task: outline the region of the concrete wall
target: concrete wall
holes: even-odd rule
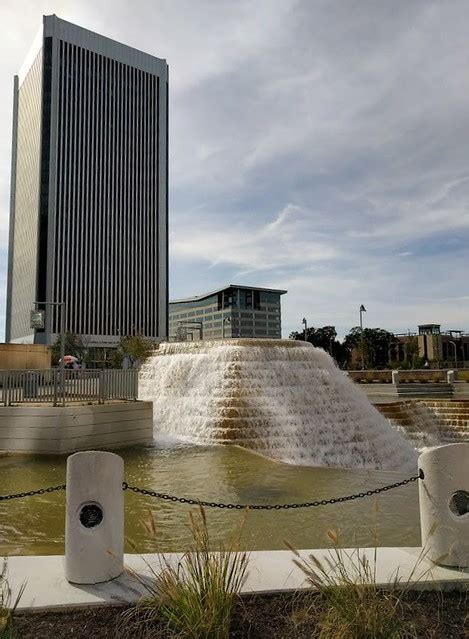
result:
[[[399,369],[399,383],[423,382],[427,382],[431,383],[440,382],[446,383],[447,379],[447,369],[429,369],[407,370]],[[378,370],[348,371],[347,373],[352,380],[358,383],[392,383],[392,370]],[[456,381],[465,382],[469,382],[469,369],[451,369],[455,371],[455,377]]]
[[[0,407],[0,449],[12,452],[27,452],[57,454],[63,454],[87,449],[114,448],[149,443],[153,440],[152,402],[122,402],[113,404],[59,407],[37,406]]]
[[[11,343],[7,344],[0,344],[0,369],[18,370],[19,369],[47,369],[51,367],[51,356],[49,348],[43,345],[25,344],[16,344]]]

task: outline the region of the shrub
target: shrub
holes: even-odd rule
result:
[[[318,636],[324,639],[399,639],[405,637],[416,637],[414,628],[397,613],[403,605],[402,598],[408,590],[416,570],[425,553],[421,553],[407,582],[401,583],[397,574],[390,590],[380,590],[376,582],[377,559],[377,541],[371,562],[366,551],[357,548],[349,551],[340,548],[338,534],[330,529],[327,534],[333,543],[333,547],[324,563],[312,554],[307,558],[302,557],[299,552],[286,542],[287,547],[295,554],[294,562],[305,575],[310,585],[318,591],[323,608]]]
[[[13,639],[14,635],[12,616],[23,594],[25,588],[25,584],[22,585],[14,602],[11,601],[11,590],[8,583],[7,574],[7,560],[4,558],[0,572],[0,639]]]
[[[247,577],[248,555],[238,551],[242,526],[227,546],[219,543],[216,552],[212,549],[204,510],[200,506],[199,513],[190,513],[190,529],[192,537],[192,546],[175,567],[164,557],[159,570],[147,564],[153,578],[148,582],[135,575],[145,587],[148,594],[126,616],[145,624],[161,621],[166,625],[170,635],[192,639],[224,639],[228,637],[234,607]],[[148,530],[154,527],[153,521]]]

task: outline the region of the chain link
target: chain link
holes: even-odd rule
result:
[[[46,493],[51,493],[56,491],[65,490],[67,485],[63,484],[58,486],[45,488],[37,490],[8,495],[0,495],[0,501],[10,500],[12,499],[21,498],[39,495],[42,495]]]
[[[347,496],[309,502],[284,504],[239,504],[210,502],[197,499],[178,497],[164,493],[157,492],[133,486],[129,486],[127,482],[123,482],[123,491],[127,490],[150,497],[183,504],[198,505],[211,508],[232,509],[242,510],[246,509],[255,510],[282,510],[322,506],[350,501],[382,493],[408,484],[424,478],[423,470],[420,470],[418,475],[409,478],[386,486]]]
[[[424,478],[423,470],[419,470],[419,474],[404,480],[379,488],[347,496],[309,502],[284,504],[243,504],[221,503],[205,501],[191,498],[177,497],[169,494],[157,492],[133,486],[129,486],[128,482],[123,482],[122,487],[124,491],[128,490],[138,494],[181,504],[198,505],[211,508],[229,509],[245,510],[243,509],[260,510],[282,510],[322,506],[350,501],[382,493],[408,484]],[[45,488],[37,490],[8,495],[0,495],[0,501],[4,501],[14,499],[46,494],[62,490],[66,490],[66,484]]]

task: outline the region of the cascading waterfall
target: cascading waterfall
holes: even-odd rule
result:
[[[164,343],[145,364],[140,372],[139,399],[153,401],[155,433],[171,435],[196,443],[209,444],[235,444],[287,463],[312,466],[349,467],[395,470],[416,470],[417,454],[413,447],[370,403],[365,395],[334,363],[328,354],[306,342],[282,340],[231,339],[227,340],[172,343]]]

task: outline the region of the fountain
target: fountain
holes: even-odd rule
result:
[[[365,395],[334,363],[328,354],[306,342],[286,340],[231,339],[227,340],[171,343],[163,343],[140,371],[139,398],[153,401],[155,433],[174,436],[193,443],[238,445],[279,461],[297,465],[408,471],[416,470],[417,453],[411,444],[369,402]]]

